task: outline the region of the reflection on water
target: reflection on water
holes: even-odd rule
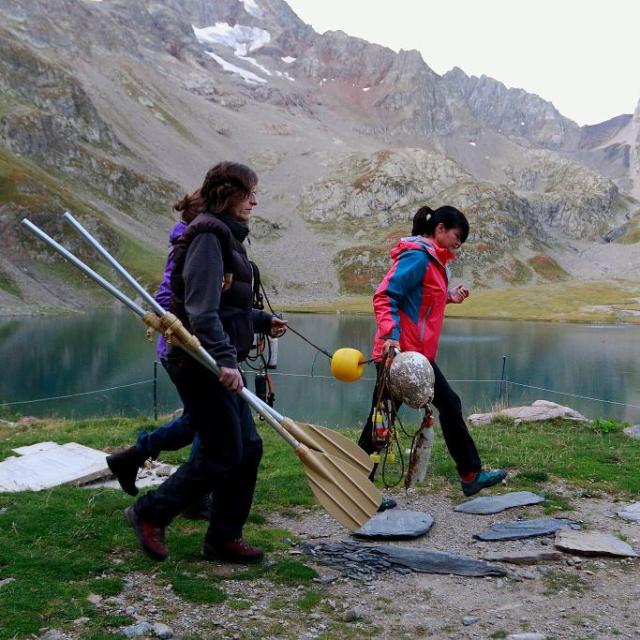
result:
[[[509,384],[510,405],[545,398],[577,409],[589,417],[604,416],[640,422],[640,342],[636,338],[638,327],[490,321],[447,320],[437,362],[461,396],[467,413],[488,409],[497,401],[503,354],[507,356],[506,376],[512,382],[620,404],[593,401]],[[128,415],[151,415],[153,410],[153,374],[154,346],[146,341],[144,324],[124,310],[115,314],[77,317],[12,319],[0,321],[0,357],[5,366],[0,381],[0,402],[14,402],[83,393],[98,390],[104,391],[62,399],[11,406],[22,415],[54,415],[74,417],[120,413]],[[368,411],[375,369],[370,365],[363,381],[347,385],[331,378],[328,359],[291,332],[279,342],[278,366],[274,376],[277,409],[297,419],[338,426],[359,425]],[[294,328],[328,351],[348,345],[369,354],[374,327],[371,317],[293,314],[287,316]],[[179,407],[179,401],[163,370],[159,367],[158,396],[161,412]],[[417,414],[409,409],[404,415],[412,420]],[[249,374],[249,384],[253,388],[253,376]]]

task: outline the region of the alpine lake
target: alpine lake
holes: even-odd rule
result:
[[[465,414],[489,410],[499,402],[512,406],[528,404],[537,399],[551,400],[579,411],[589,418],[614,418],[632,423],[640,423],[640,327],[631,325],[598,325],[446,319],[437,362],[462,400]],[[0,384],[0,418],[11,419],[21,415],[74,418],[109,415],[148,416],[169,413],[182,405],[164,369],[157,363],[154,386],[155,342],[146,341],[144,324],[125,310],[91,315],[0,319],[0,359],[4,364]],[[278,340],[277,368],[271,370],[277,410],[295,419],[333,427],[354,427],[361,425],[368,412],[375,375],[374,365],[368,365],[362,380],[347,385],[332,378],[328,357],[291,332]],[[315,344],[331,353],[342,346],[360,349],[368,359],[375,326],[372,317],[338,314],[287,314],[290,325]],[[416,424],[421,416],[415,409],[403,408],[403,420]],[[255,374],[246,366],[248,388],[253,390]],[[506,384],[501,384],[504,363]]]

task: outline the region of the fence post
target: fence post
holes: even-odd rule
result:
[[[157,375],[158,361],[154,359],[153,368],[153,402],[154,420],[157,421],[158,417],[158,410],[157,387]]]
[[[502,360],[502,367],[500,383],[499,392],[498,403],[500,404],[507,399],[506,396],[506,365],[507,355],[503,355]]]

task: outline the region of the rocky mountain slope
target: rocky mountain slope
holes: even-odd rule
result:
[[[93,289],[18,226],[26,215],[91,260],[81,244],[62,228],[59,214],[69,208],[150,287],[160,276],[174,197],[199,185],[208,167],[221,159],[234,158],[256,167],[261,179],[251,250],[277,303],[332,297],[342,293],[368,292],[386,266],[389,244],[408,230],[411,214],[421,205],[455,204],[468,214],[474,229],[456,273],[483,287],[581,275],[575,251],[621,241],[631,262],[639,260],[640,132],[640,110],[592,127],[579,127],[543,99],[486,77],[469,77],[458,68],[439,77],[416,51],[395,52],[339,32],[317,33],[298,18],[283,0],[5,0],[0,10],[0,313],[21,313],[86,307],[95,301]]]

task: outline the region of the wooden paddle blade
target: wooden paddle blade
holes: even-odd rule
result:
[[[286,417],[280,423],[293,437],[311,449],[343,459],[355,466],[361,472],[368,476],[373,468],[373,462],[367,453],[354,442],[338,432],[327,428],[305,423],[298,423]]]
[[[361,528],[376,512],[382,500],[382,494],[368,478],[351,464],[343,459],[310,449],[303,444],[295,451],[303,464],[306,477],[316,498],[329,514],[341,524],[352,531]]]

